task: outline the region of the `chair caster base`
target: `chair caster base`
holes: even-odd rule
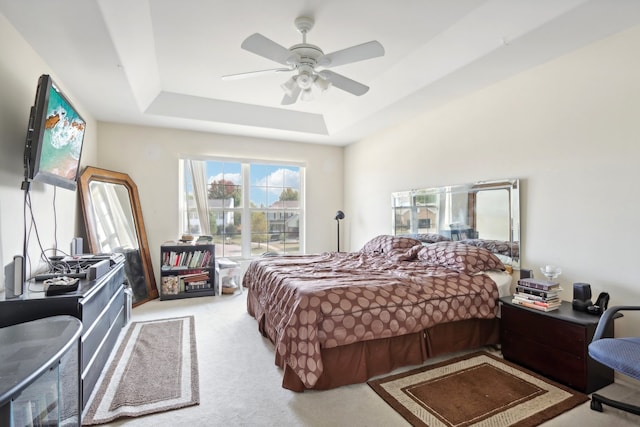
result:
[[[591,409],[595,411],[602,412],[603,412],[603,408],[601,402],[598,401],[593,398],[592,398],[590,406]]]
[[[593,392],[590,406],[593,411],[603,412],[603,404],[608,406],[622,410],[636,415],[640,415],[640,407],[622,402],[610,399],[598,394],[594,393]]]

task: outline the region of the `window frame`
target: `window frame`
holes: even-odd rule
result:
[[[186,192],[186,161],[193,160],[209,162],[239,163],[241,167],[242,205],[239,209],[234,207],[232,211],[241,212],[243,224],[248,223],[249,227],[242,227],[241,234],[241,256],[235,256],[221,255],[226,258],[240,260],[253,259],[260,255],[252,255],[251,213],[255,211],[270,211],[269,207],[260,207],[252,208],[250,195],[251,187],[251,178],[250,173],[251,165],[263,165],[289,167],[297,167],[299,172],[299,205],[296,211],[299,217],[299,249],[297,253],[301,254],[305,253],[306,220],[305,185],[306,164],[298,161],[248,158],[209,156],[199,156],[181,155],[179,159],[179,228],[182,233],[188,233],[189,227],[187,216],[188,212]],[[284,212],[281,210],[272,210],[276,212]]]

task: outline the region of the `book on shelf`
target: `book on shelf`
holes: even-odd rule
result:
[[[201,256],[201,251],[195,251],[190,253],[188,258],[185,264],[191,268],[195,266],[199,265],[199,260]]]
[[[206,281],[197,281],[186,283],[185,284],[185,292],[195,292],[207,290],[211,289],[211,285],[208,281],[204,280]]]
[[[531,278],[524,278],[518,280],[518,285],[523,286],[534,289],[549,291],[556,290],[560,288],[560,284],[558,282],[554,282],[550,281]]]
[[[204,281],[208,281],[209,279],[209,273],[205,271],[202,272],[189,274],[181,275],[177,276],[186,283],[193,282]]]
[[[182,252],[170,251],[164,252],[162,256],[162,265],[163,269],[176,268],[194,268],[207,266],[211,263],[212,254],[210,250],[198,250],[194,251],[186,251]]]

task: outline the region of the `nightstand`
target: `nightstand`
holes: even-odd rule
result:
[[[531,309],[513,304],[511,295],[500,299],[501,309],[500,327],[503,358],[514,362],[584,393],[590,393],[612,383],[614,379],[613,371],[589,357],[587,348],[592,339],[600,317],[574,310],[570,302],[564,301],[557,310],[546,312]],[[614,337],[613,321],[605,333],[606,337]]]

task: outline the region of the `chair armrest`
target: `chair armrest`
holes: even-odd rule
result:
[[[640,306],[614,306],[607,309],[602,315],[597,326],[592,342],[602,338],[608,324],[612,321],[618,311],[623,311],[636,310],[640,310]]]

